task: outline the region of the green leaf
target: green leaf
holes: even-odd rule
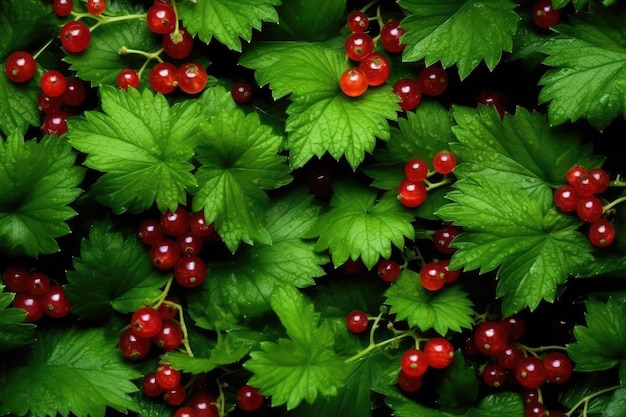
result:
[[[190,294],[190,302],[194,319],[201,317],[204,327],[211,329],[228,329],[239,316],[256,315],[269,311],[270,297],[276,287],[308,287],[314,285],[314,278],[321,277],[325,273],[321,266],[327,263],[327,256],[314,252],[314,243],[302,239],[303,234],[317,221],[319,209],[311,204],[312,197],[300,190],[292,193],[275,202],[261,220],[263,225],[271,239],[272,243],[240,248],[232,258],[216,262],[212,262],[207,265],[207,279],[199,291]]]
[[[67,271],[68,284],[65,290],[66,295],[72,304],[72,312],[84,319],[94,320],[107,319],[113,310],[123,313],[130,313],[156,299],[161,293],[160,289],[165,285],[168,277],[157,272],[150,261],[147,250],[135,235],[127,236],[119,230],[115,230],[111,222],[107,221],[94,224],[89,231],[89,238],[81,241],[80,256],[73,259],[74,270]]]
[[[613,392],[612,397],[606,408],[602,413],[602,417],[626,417],[626,388],[622,388],[617,390]]]
[[[626,116],[626,101],[623,97],[626,93],[626,43],[623,23],[625,15],[596,10],[596,13],[576,16],[572,19],[573,25],[560,25],[554,28],[560,35],[549,39],[539,50],[549,56],[542,63],[553,68],[547,71],[538,82],[543,87],[539,95],[539,103],[549,103],[548,115],[552,124],[557,125],[583,118],[587,120],[597,129],[602,130],[621,114]]]
[[[439,60],[444,68],[457,64],[460,79],[465,79],[483,60],[489,69],[493,70],[500,60],[503,51],[512,52],[513,39],[520,16],[514,11],[518,4],[508,0],[454,0],[443,3],[437,0],[401,0],[397,3],[410,13],[401,21],[400,26],[406,31],[401,42],[407,45],[403,52],[403,60],[412,62],[424,59],[427,66]]]
[[[389,85],[371,88],[361,97],[351,98],[342,93],[339,87],[339,79],[342,72],[348,68],[345,52],[320,44],[297,42],[263,44],[252,48],[241,57],[240,64],[255,71],[255,77],[260,86],[269,84],[275,100],[288,95],[291,103],[287,109],[286,131],[291,166],[295,168],[304,166],[313,156],[321,157],[327,153],[337,160],[344,156],[354,170],[364,159],[367,152],[371,154],[376,144],[376,137],[386,141],[389,137],[389,120],[397,120],[398,99]]]
[[[262,36],[267,39],[317,42],[327,40],[337,35],[345,24],[346,0],[320,0],[316,1],[302,0],[291,0],[282,3],[277,9],[279,17],[277,24],[264,26]]]
[[[232,50],[241,51],[242,46],[240,38],[248,42],[252,39],[253,29],[261,30],[263,22],[278,22],[278,15],[274,7],[281,4],[281,0],[200,0],[196,1],[181,2],[178,6],[179,13],[185,27],[192,35],[196,35],[207,44],[214,38]]]
[[[512,417],[520,417],[524,415],[524,404],[523,400],[519,394],[512,392],[501,392],[489,394],[482,398],[478,406],[470,410],[466,416],[467,417],[500,417],[504,415]]]
[[[67,417],[71,414],[80,417],[105,417],[108,406],[120,412],[137,411],[137,406],[128,394],[135,392],[137,388],[131,380],[139,378],[141,374],[125,363],[116,345],[105,338],[103,328],[79,329],[75,327],[51,328],[39,334],[33,349],[27,352],[19,363],[11,363],[5,373],[6,384],[0,387],[0,414],[4,415],[10,413],[20,416],[28,414],[38,417],[59,415]]]
[[[480,384],[479,381],[479,373],[474,364],[470,362],[466,361],[461,351],[456,351],[454,359],[451,365],[443,371],[443,374],[437,383],[438,403],[444,404],[448,407],[457,408],[468,407],[474,404],[478,397]]]
[[[473,328],[473,318],[474,312],[471,301],[466,293],[457,285],[448,286],[438,291],[433,292],[425,289],[420,281],[418,273],[409,269],[405,269],[394,283],[384,294],[386,298],[385,304],[390,306],[389,312],[396,315],[396,320],[407,320],[409,327],[417,327],[422,331],[433,329],[442,336],[449,331],[461,332],[464,328],[469,329]]]
[[[10,255],[24,255],[36,258],[39,254],[48,254],[57,252],[59,247],[55,239],[71,232],[66,222],[77,214],[69,206],[82,192],[78,187],[84,177],[84,170],[74,165],[76,157],[67,141],[62,138],[52,137],[43,137],[40,141],[32,140],[25,141],[18,132],[14,132],[5,140],[0,141],[0,197],[0,252]]]
[[[148,88],[141,93],[134,89],[125,90],[104,86],[100,88],[102,111],[87,111],[83,117],[68,120],[70,143],[78,150],[87,154],[85,166],[103,172],[91,189],[101,203],[110,207],[117,213],[128,211],[137,213],[148,210],[155,201],[159,211],[164,212],[168,209],[175,210],[179,204],[187,204],[186,189],[197,186],[191,171],[194,167],[191,160],[195,143],[192,134],[199,111],[198,101],[186,101],[170,107],[164,95],[152,93]]]
[[[361,258],[365,266],[369,269],[376,265],[381,256],[386,259],[391,257],[393,247],[403,249],[405,244],[405,238],[414,239],[414,230],[411,223],[414,219],[413,215],[402,206],[398,201],[395,194],[388,193],[379,198],[376,191],[368,189],[354,183],[341,182],[336,184],[330,204],[330,210],[323,214],[308,232],[305,237],[310,238],[319,237],[315,246],[316,251],[329,250],[332,256],[332,261],[336,267],[344,264],[346,260]]]
[[[14,83],[3,74],[0,78],[0,131],[8,136],[13,132],[24,134],[30,126],[38,126],[41,122],[41,117],[37,105],[37,98],[38,94],[41,89],[36,77],[28,83],[22,84]],[[5,61],[0,62],[0,68],[5,68]]]
[[[378,386],[373,390],[385,396],[385,402],[389,408],[391,408],[394,416],[399,417],[460,417],[466,414],[455,414],[432,408],[423,405],[413,400],[399,392],[398,389],[386,386]]]
[[[55,29],[55,24],[59,21],[55,18],[51,18],[50,7],[39,0],[3,0],[0,4],[0,26],[2,29],[2,37],[0,37],[0,59],[4,58],[15,51],[26,49],[34,42],[44,39],[46,35],[52,34]]]
[[[594,300],[590,300],[586,302],[587,311],[585,315],[586,326],[579,325],[574,328],[574,335],[577,341],[567,346],[567,353],[574,362],[576,371],[591,372],[613,368],[626,358],[626,302],[622,300],[614,300],[610,298],[605,302]]]
[[[267,126],[261,123],[259,116],[254,112],[247,114],[240,110],[222,112],[212,117],[201,125],[198,138],[197,158],[201,165],[196,174],[199,189],[193,199],[192,206],[194,211],[204,210],[207,221],[213,222],[222,239],[234,254],[242,241],[251,245],[257,243],[268,244],[272,242],[267,229],[263,224],[263,210],[269,200],[265,190],[272,190],[287,184],[292,180],[285,157],[279,154],[284,139]]]
[[[271,396],[272,406],[286,405],[288,410],[293,409],[303,401],[313,403],[320,395],[335,395],[345,379],[344,363],[335,353],[333,349],[334,340],[331,328],[320,321],[320,315],[314,311],[313,304],[298,291],[279,287],[272,294],[271,305],[286,330],[288,338],[282,338],[275,342],[262,342],[259,350],[252,351],[249,358],[243,366],[253,374],[249,381],[252,386],[258,387],[263,395]]]
[[[34,335],[35,325],[32,323],[22,323],[26,316],[26,312],[22,309],[10,307],[15,295],[14,293],[8,292],[3,292],[5,286],[0,284],[0,352],[3,353],[28,344],[34,341]]]

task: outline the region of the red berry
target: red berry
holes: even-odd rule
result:
[[[344,43],[344,47],[348,58],[354,61],[360,61],[367,56],[371,54],[374,50],[374,42],[372,38],[368,33],[362,32],[357,32],[349,35],[346,39]]]
[[[252,412],[258,410],[264,402],[264,397],[260,394],[258,389],[249,385],[244,385],[238,389],[236,399],[237,406],[243,410],[248,412]]]
[[[181,65],[178,70],[178,75],[177,79],[179,88],[184,92],[188,94],[196,94],[202,91],[207,85],[208,76],[206,71],[203,66],[195,62],[188,62]]]
[[[42,295],[40,301],[44,312],[49,316],[55,318],[61,318],[66,316],[69,314],[71,307],[69,300],[65,296],[64,287],[61,285],[52,285],[46,293]]]
[[[573,364],[570,358],[565,353],[556,351],[558,352],[549,352],[542,359],[545,370],[547,381],[553,384],[563,384],[569,380],[573,371]]]
[[[174,240],[168,239],[163,239],[150,246],[150,258],[153,265],[160,270],[169,270],[174,268],[181,256],[178,244]]]
[[[67,133],[67,118],[71,115],[64,111],[56,111],[45,114],[42,120],[42,124],[41,128],[44,135],[49,135],[56,134],[58,137],[66,133]]]
[[[208,236],[212,234],[214,230],[214,223],[207,223],[205,216],[203,211],[193,212],[191,216],[189,228],[192,233],[196,236],[203,238]]]
[[[27,279],[30,274],[29,270],[25,266],[19,265],[12,265],[7,267],[4,271],[2,275],[2,281],[9,291],[17,293],[27,291]]]
[[[159,312],[154,308],[148,306],[144,306],[136,310],[131,317],[131,331],[137,336],[141,338],[151,338],[160,332],[162,325],[162,320]]]
[[[404,169],[404,173],[406,178],[411,181],[415,182],[422,181],[427,178],[428,172],[428,165],[426,161],[420,158],[412,158],[406,162]]]
[[[193,408],[188,406],[183,406],[185,407],[181,407],[176,410],[173,417],[198,417],[196,412]]]
[[[399,97],[400,101],[399,103],[402,110],[407,111],[414,110],[420,103],[422,99],[422,92],[417,81],[407,78],[399,78],[394,84],[392,88],[393,92]]]
[[[65,92],[67,83],[64,75],[60,71],[56,70],[48,70],[44,72],[41,78],[40,83],[41,88],[44,94],[50,97],[59,97]]]
[[[73,7],[73,0],[53,0],[52,7],[53,5],[53,12],[59,17],[65,17],[72,13]]]
[[[43,91],[40,91],[37,98],[37,102],[38,110],[44,113],[49,113],[56,112],[60,110],[63,104],[63,96],[54,97],[50,97],[44,94]]]
[[[413,182],[407,179],[401,182],[398,187],[398,198],[401,203],[405,206],[410,208],[414,208],[420,206],[425,200],[427,196],[427,191],[423,181]]]
[[[506,371],[503,367],[496,363],[487,363],[483,369],[482,374],[482,378],[484,383],[488,386],[494,388],[498,388],[504,385],[506,381]]]
[[[5,72],[10,80],[17,83],[24,83],[30,81],[33,77],[37,68],[36,61],[30,53],[25,51],[16,51],[9,55],[5,64]]]
[[[234,101],[239,104],[244,104],[250,101],[253,96],[253,92],[252,88],[250,84],[244,81],[241,81],[234,83],[231,89],[231,95]]]
[[[515,376],[519,384],[526,389],[535,389],[540,387],[545,382],[547,377],[545,368],[542,360],[533,356],[523,358],[519,361],[515,369]]]
[[[62,96],[62,100],[64,104],[70,107],[77,107],[83,104],[86,99],[87,95],[87,91],[84,82],[80,78],[72,77],[67,79],[66,86],[66,90]]]
[[[515,369],[515,368],[520,360],[525,357],[524,351],[518,344],[510,343],[503,351],[496,355],[496,359],[498,364],[505,369]]]
[[[573,185],[575,190],[578,195],[584,197],[588,197],[593,195],[597,193],[598,189],[598,185],[597,181],[592,175],[585,174],[578,177]]]
[[[149,82],[154,91],[163,94],[168,94],[173,92],[176,88],[178,84],[178,72],[176,67],[171,62],[162,62],[155,65],[151,70],[149,76]]]
[[[157,382],[156,377],[156,372],[151,372],[146,374],[142,380],[142,390],[145,395],[149,397],[154,397],[158,396],[162,394],[164,390]]]
[[[444,286],[446,281],[446,277],[441,265],[438,261],[432,261],[424,264],[420,270],[419,274],[420,282],[424,288],[430,291],[436,291],[440,289]]]
[[[555,205],[560,211],[565,212],[571,212],[576,211],[578,204],[579,196],[573,186],[569,184],[567,184],[557,188],[554,193],[553,199]]]
[[[156,3],[149,8],[146,15],[146,22],[150,30],[155,33],[163,35],[174,31],[177,18],[176,13],[172,5],[169,5],[160,3]]]
[[[376,53],[371,53],[361,60],[358,68],[365,72],[368,80],[369,86],[378,86],[384,84],[390,76],[390,66],[388,61],[383,55]]]
[[[120,71],[117,78],[117,86],[125,90],[129,87],[137,88],[140,83],[140,79],[138,74],[135,70],[126,68]]]
[[[368,322],[368,318],[367,314],[362,311],[358,310],[354,310],[349,313],[346,318],[346,326],[348,330],[354,333],[361,333],[365,332],[368,328],[369,324]]]
[[[164,233],[163,228],[160,222],[154,219],[146,219],[140,224],[139,229],[139,236],[143,243],[148,245],[152,245],[164,238]]]
[[[348,15],[347,25],[351,32],[362,32],[366,31],[369,25],[369,19],[366,14],[360,11],[354,11]]]
[[[128,327],[121,332],[118,343],[119,348],[121,353],[126,359],[137,360],[144,358],[149,353],[151,346],[151,339],[139,337],[134,334],[130,327]]]
[[[179,385],[182,378],[182,372],[179,370],[173,369],[170,364],[160,364],[156,371],[156,383],[164,389],[170,389],[174,388]]]
[[[442,337],[437,336],[429,339],[425,344],[423,350],[428,359],[428,363],[432,368],[441,369],[446,368],[451,365],[454,359],[454,348],[450,341]]]
[[[496,109],[502,119],[505,113],[504,100],[502,94],[494,90],[482,90],[477,96],[475,101],[479,104],[483,104],[488,106],[492,106]]]
[[[429,96],[438,96],[442,94],[446,91],[448,84],[448,72],[438,63],[437,63],[423,69],[419,72],[417,81],[420,88],[423,93]]]
[[[446,226],[436,229],[433,237],[434,245],[437,251],[443,254],[453,254],[456,250],[455,248],[449,247],[454,238],[461,233],[461,229],[457,227],[453,226]]]
[[[457,164],[456,156],[451,152],[447,150],[443,150],[438,152],[434,155],[432,163],[435,171],[441,174],[447,174],[451,173]]]
[[[588,171],[588,175],[592,177],[596,180],[597,184],[597,188],[596,193],[598,194],[602,193],[607,190],[610,184],[610,177],[606,170],[599,168],[593,168]]]
[[[404,371],[400,370],[398,374],[397,381],[399,386],[402,391],[407,392],[416,392],[421,388],[423,380],[423,376],[419,376],[415,377],[407,375]]]
[[[566,179],[568,183],[572,186],[574,186],[576,182],[576,181],[580,176],[585,175],[587,174],[587,170],[582,166],[578,165],[573,165],[575,166],[570,167],[566,173]]]
[[[309,172],[308,178],[309,180],[309,193],[320,199],[326,199],[332,194],[332,181],[334,176],[333,169],[326,164],[321,163],[314,166]]]
[[[561,18],[561,10],[553,7],[551,0],[539,0],[533,5],[532,12],[532,17],[533,21],[538,27],[546,29],[551,27],[559,23]]]
[[[606,219],[602,218],[591,223],[589,227],[588,234],[589,241],[596,247],[605,247],[609,245],[614,241],[616,233],[615,227],[611,222]]]
[[[177,243],[182,254],[185,255],[197,255],[201,250],[205,241],[201,238],[203,237],[198,236],[190,230],[177,237]]]
[[[21,292],[16,294],[13,300],[13,307],[23,309],[27,314],[23,321],[24,322],[35,322],[41,319],[44,314],[44,310],[40,302],[40,296],[32,294],[28,292]]]
[[[217,399],[209,392],[205,389],[201,388],[197,385],[193,395],[189,399],[186,404],[191,407],[196,411],[197,417],[220,417],[219,411],[216,405]],[[199,375],[205,375],[204,373]]]
[[[445,284],[451,284],[455,282],[459,279],[462,271],[458,269],[452,270],[449,269],[450,259],[441,259],[439,263],[443,271],[444,276]]]
[[[99,15],[103,13],[106,9],[106,0],[87,0],[87,9],[89,13],[95,15]]]
[[[51,286],[51,282],[49,276],[42,272],[34,272],[27,276],[26,281],[26,290],[30,293],[34,295],[42,295],[48,292]]]
[[[80,53],[87,49],[91,41],[91,33],[89,27],[83,22],[78,20],[74,20],[63,25],[60,32],[60,40],[63,47],[70,53]]]
[[[187,396],[186,390],[183,385],[180,384],[173,388],[166,389],[163,394],[163,398],[166,403],[172,406],[177,406],[182,404],[185,400]]]
[[[377,266],[377,274],[383,281],[388,282],[392,282],[396,280],[400,276],[401,272],[400,266],[398,262],[394,260],[381,260]]]
[[[581,197],[578,202],[576,211],[578,216],[581,220],[585,222],[592,223],[599,220],[602,216],[604,209],[601,201],[598,197],[594,196],[588,197]]]
[[[512,316],[504,317],[500,318],[499,322],[505,329],[507,333],[508,339],[511,341],[517,341],[525,335],[526,331],[526,321],[524,317],[520,315],[510,315]]]
[[[474,330],[474,341],[477,349],[482,353],[489,356],[494,356],[505,350],[508,344],[508,336],[506,330],[502,325],[495,321],[488,321],[481,322]]]
[[[185,255],[179,259],[174,268],[174,276],[177,282],[182,286],[188,288],[196,287],[202,284],[206,278],[207,269],[206,268],[206,264],[200,257],[193,255]]]
[[[164,302],[160,304],[157,309],[160,313],[161,317],[164,321],[175,318],[178,313],[178,308],[171,303],[177,303],[177,300],[170,296],[167,296]]]
[[[190,215],[186,208],[179,205],[174,211],[168,210],[160,216],[160,221],[164,231],[167,235],[174,236],[180,236],[189,230],[190,222]]]
[[[169,351],[177,349],[180,347],[184,338],[184,334],[181,325],[177,322],[171,319],[163,320],[161,328],[158,334],[155,335],[152,339],[153,343],[159,348],[164,351]],[[161,313],[160,309],[158,313]]]
[[[342,74],[339,81],[339,85],[344,94],[350,97],[358,97],[365,93],[368,87],[369,83],[367,76],[361,69],[354,67],[345,70]]]
[[[537,402],[533,402],[526,405],[524,409],[524,417],[547,417],[553,414],[548,412],[547,407],[543,403]]]
[[[410,376],[416,377],[421,376],[426,372],[429,367],[428,359],[426,355],[423,351],[413,348],[408,350],[404,352],[401,358],[401,370],[405,373]]]
[[[188,57],[192,52],[194,44],[194,39],[185,28],[179,28],[179,32],[173,31],[167,34],[163,35],[162,46],[166,54],[171,58],[180,60]]]
[[[393,19],[382,26],[380,33],[380,39],[384,49],[392,53],[397,53],[401,52],[405,49],[406,45],[401,43],[401,36],[404,34],[405,30],[399,27],[400,21]]]

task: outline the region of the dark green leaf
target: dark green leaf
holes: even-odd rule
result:
[[[38,0],[3,0],[0,4],[0,28],[2,28],[2,35],[0,38],[0,59],[3,59],[11,53],[20,50],[24,50],[32,46],[31,43],[45,39],[45,35],[49,35],[54,33],[55,25],[58,21],[57,17],[52,17],[49,6]]]
[[[324,41],[337,35],[345,22],[346,0],[322,0],[318,1],[300,0],[284,1],[277,9],[279,20],[276,25],[269,25],[263,29],[263,37],[274,40],[307,41],[311,42]]]
[[[512,392],[490,393],[482,399],[477,407],[470,410],[466,416],[467,417],[500,417],[504,415],[512,417],[522,417],[524,414],[524,402],[519,394]]]
[[[34,341],[34,335],[35,325],[31,323],[23,323],[27,313],[24,310],[10,307],[15,295],[14,293],[8,292],[3,292],[4,286],[0,284],[0,352],[4,353],[8,351],[28,344]]]
[[[437,383],[438,402],[448,407],[457,408],[469,407],[475,403],[478,397],[480,385],[478,375],[480,374],[473,363],[466,361],[461,351],[456,351],[454,360],[450,366],[444,370],[443,374]]]

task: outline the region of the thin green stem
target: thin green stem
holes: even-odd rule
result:
[[[603,207],[603,211],[605,212],[609,210],[615,206],[625,201],[626,201],[626,195],[615,200],[608,204]]]
[[[426,190],[429,191],[431,190],[453,182],[452,178],[446,175],[439,182],[433,183],[432,183],[426,179],[425,178],[424,182],[426,185]]]
[[[49,40],[43,45],[43,46],[32,55],[35,60],[40,56],[43,52],[54,40],[54,38],[53,38]]]
[[[416,337],[412,332],[405,332],[394,337],[377,343],[371,344],[361,351],[349,358],[344,361],[344,363],[348,364],[353,362],[365,356],[374,350],[398,341],[404,338],[409,337]]]
[[[137,14],[118,16],[111,17],[105,16],[100,16],[97,23],[89,28],[92,33],[96,28],[105,24],[127,20],[140,19],[145,18],[147,14]]]
[[[163,290],[159,296],[153,301],[150,304],[153,308],[158,309],[160,306],[164,301],[168,295],[170,289],[174,279],[172,275],[168,280]]]
[[[183,339],[182,343],[188,356],[195,357],[191,349],[189,342],[188,332],[187,327],[185,323],[184,314],[183,308],[181,304],[171,301],[167,300],[163,300],[162,303],[175,308],[178,309],[179,315],[179,321],[183,334]]]
[[[364,6],[359,10],[360,12],[364,13],[375,4],[379,1],[377,0],[372,0]],[[378,12],[379,14],[379,10],[378,8]]]
[[[626,187],[626,180],[625,182],[619,174],[618,174],[615,180],[613,181],[611,181],[610,186],[617,187]]]
[[[535,348],[520,344],[520,347],[524,350],[533,353],[541,353],[546,351],[550,351],[557,350],[566,351],[566,347],[565,346],[555,345],[551,345],[535,347]]]
[[[583,411],[582,415],[587,416],[588,409],[590,401],[595,398],[609,392],[614,391],[623,387],[622,385],[615,385],[617,386],[612,386],[598,391],[588,395],[584,397],[572,407],[569,411],[565,413],[568,417],[571,417],[576,410],[583,404]]]

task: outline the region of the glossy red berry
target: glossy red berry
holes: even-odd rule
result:
[[[599,168],[593,168],[588,171],[588,175],[592,177],[596,180],[597,184],[597,188],[596,193],[600,194],[607,190],[610,184],[610,177],[606,170]]]
[[[204,243],[203,238],[195,234],[190,230],[177,237],[177,243],[182,254],[185,255],[197,255],[202,250]]]
[[[342,74],[339,80],[339,84],[340,88],[344,94],[350,97],[357,97],[363,95],[367,90],[369,83],[367,76],[361,69],[354,67],[345,70]]]
[[[135,70],[127,68],[120,71],[117,78],[117,86],[125,90],[129,87],[136,88],[139,86],[140,82],[139,74]]]
[[[203,211],[193,212],[190,218],[190,223],[189,228],[191,232],[196,236],[203,238],[208,236],[212,234],[214,230],[214,223],[208,223],[206,219]]]
[[[153,265],[160,270],[169,270],[174,268],[181,256],[178,244],[173,240],[165,238],[158,241],[155,244],[151,245],[150,252],[150,258]]]
[[[40,91],[37,98],[37,104],[38,110],[44,113],[50,113],[60,111],[63,104],[63,96],[54,97],[50,97],[44,94],[43,91]]]
[[[532,12],[532,19],[535,24],[539,27],[545,29],[549,28],[559,23],[561,18],[561,10],[554,8],[551,0],[539,0],[533,5]]]
[[[33,77],[37,68],[36,61],[30,53],[25,51],[16,51],[9,55],[5,64],[5,72],[10,80],[16,83],[24,83],[30,81]]]
[[[65,295],[64,287],[61,285],[52,285],[45,294],[42,295],[40,300],[44,313],[49,316],[55,318],[62,318],[68,315],[71,309],[71,304]]]
[[[589,227],[588,234],[589,241],[596,247],[604,247],[608,246],[613,243],[616,235],[616,231],[614,225],[608,220],[602,218],[598,220],[591,223]]]
[[[390,75],[390,66],[388,60],[383,55],[376,53],[371,53],[361,60],[358,67],[367,75],[369,86],[378,86],[384,84],[388,79]]]
[[[428,358],[424,352],[415,348],[406,350],[401,357],[401,370],[408,375],[414,377],[422,376],[429,368]]]
[[[499,92],[494,90],[483,90],[477,95],[476,99],[476,103],[494,107],[497,111],[501,118],[503,118],[505,113],[504,99],[503,95]]]
[[[380,260],[377,266],[377,274],[383,281],[388,282],[393,282],[398,279],[401,273],[401,268],[398,262],[394,260]]]
[[[171,319],[163,320],[161,328],[158,334],[155,335],[152,339],[153,343],[159,348],[164,351],[169,351],[177,349],[180,347],[184,338],[184,334],[181,326],[178,322]],[[160,309],[158,313],[162,313]]]
[[[577,178],[574,184],[574,188],[579,196],[588,197],[596,194],[599,188],[597,180],[592,176],[588,174],[584,174]]]
[[[49,135],[56,134],[58,137],[68,132],[67,124],[67,120],[70,114],[64,111],[56,111],[45,114],[42,120],[42,124],[41,128],[44,135]]]
[[[566,175],[566,179],[569,185],[574,186],[578,178],[582,176],[587,174],[587,171],[583,166],[579,165],[574,165],[567,170]]]
[[[160,221],[164,231],[167,235],[174,236],[180,236],[189,230],[190,224],[190,212],[184,207],[180,205],[173,211],[168,209],[165,213],[161,214]]]
[[[196,94],[202,91],[206,87],[208,79],[207,73],[203,66],[195,62],[186,62],[179,67],[177,79],[179,88],[184,92],[188,94]]]
[[[105,12],[107,4],[106,5],[106,0],[87,0],[87,11],[91,14],[95,15],[99,15]]]
[[[173,369],[170,364],[162,364],[157,367],[156,373],[156,383],[160,386],[165,390],[174,388],[179,385],[182,378],[182,372],[179,370]]]
[[[506,383],[507,376],[506,371],[503,367],[496,363],[487,363],[483,369],[482,374],[482,378],[484,383],[488,386],[494,388],[498,388],[502,386]]]
[[[510,341],[518,341],[525,335],[526,331],[526,319],[522,316],[518,314],[510,316],[499,318],[499,323],[506,329],[507,336]]]
[[[243,410],[248,412],[252,412],[258,410],[262,405],[264,401],[264,397],[260,394],[258,389],[249,385],[244,385],[237,390],[236,400],[237,406]]]
[[[516,379],[521,386],[527,389],[535,389],[540,387],[545,382],[547,377],[545,368],[542,360],[533,356],[523,358],[519,361],[515,369],[515,375]]]
[[[449,266],[450,262],[450,259],[443,259],[438,262],[443,270],[445,285],[454,283],[459,279],[461,274],[461,270],[457,269],[451,270]]]
[[[453,254],[456,250],[455,248],[449,247],[454,238],[461,233],[461,229],[457,227],[453,226],[445,226],[435,230],[433,237],[434,246],[437,251],[443,254]]]
[[[187,58],[192,52],[194,44],[194,39],[185,28],[179,28],[179,32],[173,31],[167,34],[163,35],[162,46],[166,54],[171,58],[179,60]]]
[[[436,336],[429,339],[424,345],[423,350],[427,357],[429,366],[430,366],[436,369],[441,369],[446,368],[451,365],[454,359],[454,348],[450,341],[440,336]]]
[[[161,317],[164,321],[164,325],[166,320],[174,319],[177,315],[179,311],[177,307],[173,303],[177,304],[177,300],[171,296],[167,296],[162,304],[161,303],[157,309],[160,313]]]
[[[422,92],[417,81],[407,78],[401,78],[396,81],[392,87],[393,92],[397,95],[400,100],[399,104],[402,110],[407,111],[413,110],[421,103],[422,97]]]
[[[163,394],[163,398],[166,403],[172,406],[178,406],[185,402],[187,395],[186,388],[180,384],[173,388],[166,389]]]
[[[425,200],[427,196],[427,192],[426,187],[422,181],[414,182],[407,179],[401,182],[398,187],[398,198],[401,204],[405,206],[410,208],[414,208],[420,206]]]
[[[118,346],[122,355],[126,358],[132,360],[138,360],[144,358],[149,353],[151,346],[151,339],[139,337],[134,334],[130,327],[128,327],[121,332],[118,343]]]
[[[84,83],[80,78],[76,77],[71,77],[66,80],[66,90],[62,96],[62,100],[65,105],[69,107],[77,107],[83,104],[87,97],[87,90]]]
[[[513,343],[509,343],[505,349],[501,352],[495,356],[498,364],[505,369],[509,369],[511,370],[515,368],[520,360],[525,357],[524,350],[517,344]]]
[[[156,377],[156,372],[150,372],[143,377],[141,387],[142,385],[142,390],[145,395],[149,397],[155,397],[163,394],[164,390],[157,382]]]
[[[31,294],[40,296],[47,293],[51,287],[51,281],[49,277],[46,273],[40,272],[33,272],[27,276],[26,281],[26,290]]]
[[[367,314],[360,310],[353,310],[347,315],[346,320],[346,325],[347,329],[353,333],[362,333],[367,330],[369,325],[368,318]]]
[[[414,392],[418,391],[421,387],[423,382],[423,377],[422,375],[414,377],[407,375],[404,371],[400,370],[397,378],[397,382],[401,390],[405,392]]]
[[[148,306],[144,306],[136,310],[132,315],[130,323],[132,332],[138,337],[143,338],[151,338],[158,334],[162,326],[162,320],[159,312],[154,308]]]
[[[203,385],[196,385],[193,395],[188,399],[187,404],[196,411],[198,417],[220,417],[219,411],[216,405],[217,401],[216,397],[209,392]],[[204,373],[199,375],[205,375]]]
[[[578,204],[579,196],[573,186],[569,184],[565,184],[557,188],[554,192],[553,198],[555,206],[562,212],[571,212],[576,211]]]
[[[406,162],[404,169],[404,173],[406,178],[411,181],[415,182],[422,181],[427,178],[428,172],[428,165],[426,161],[420,158],[412,158]]]
[[[27,291],[27,279],[30,274],[29,269],[22,265],[9,265],[4,271],[2,275],[2,280],[7,289],[12,292],[18,293]]]
[[[80,53],[87,49],[91,41],[91,33],[89,27],[83,22],[78,20],[74,20],[63,25],[60,32],[60,39],[61,43],[66,50],[71,53]]]
[[[436,153],[433,158],[432,164],[435,171],[441,174],[447,174],[451,173],[457,164],[457,160],[455,155],[451,152],[447,150],[443,150]]]
[[[369,25],[369,18],[364,12],[360,11],[354,11],[348,15],[347,22],[348,27],[351,32],[362,32],[366,31]]]
[[[489,320],[481,323],[474,329],[474,342],[478,350],[482,353],[489,356],[494,356],[505,350],[508,344],[508,336],[505,328],[499,323],[495,321]]]
[[[148,245],[152,245],[161,240],[165,237],[164,231],[162,226],[160,222],[155,219],[145,219],[139,226],[139,230],[138,234],[143,243]]]
[[[442,94],[447,90],[449,79],[447,71],[438,63],[422,69],[418,75],[417,82],[423,94],[430,96],[438,96]]]
[[[602,201],[598,197],[594,196],[588,197],[581,197],[579,198],[576,211],[578,216],[582,221],[590,223],[600,220],[604,211]]]
[[[231,95],[234,101],[239,104],[244,104],[248,102],[252,99],[253,95],[253,90],[250,84],[244,81],[240,81],[235,83],[234,83],[231,89]]]
[[[526,405],[524,409],[524,417],[547,417],[553,413],[549,413],[547,407],[543,403],[537,402],[533,402]]]
[[[73,7],[73,0],[53,0],[52,5],[54,13],[59,17],[65,17],[71,14]]]
[[[442,268],[441,264],[437,261],[433,261],[427,263],[423,265],[419,272],[419,278],[421,283],[424,288],[430,291],[436,291],[440,289],[445,285],[446,279],[445,273]]]
[[[380,32],[380,39],[384,49],[392,53],[397,53],[401,52],[405,49],[406,45],[401,42],[401,38],[405,31],[399,27],[400,21],[393,19],[383,25]]]
[[[372,38],[368,33],[362,32],[357,32],[349,35],[346,39],[344,43],[344,48],[348,58],[354,61],[360,61],[374,51],[374,42]]]
[[[201,258],[195,255],[185,255],[178,260],[174,268],[174,276],[177,282],[182,286],[186,288],[191,288],[196,287],[202,284],[206,278],[207,270],[205,261]]]
[[[58,97],[62,96],[66,89],[67,83],[65,76],[61,72],[57,70],[47,70],[42,76],[40,82],[40,86],[44,94],[50,97]]]
[[[178,71],[174,64],[167,62],[162,62],[155,65],[151,70],[149,76],[149,82],[154,91],[163,94],[168,94],[173,92],[176,88],[178,84]]]
[[[545,370],[547,382],[554,384],[563,384],[569,380],[573,372],[573,364],[570,358],[563,352],[556,351],[547,353],[542,359]]]
[[[179,408],[174,412],[174,413],[173,417],[198,417],[196,410],[189,406],[184,406]]]
[[[16,294],[13,300],[13,307],[22,309],[27,312],[26,316],[22,321],[30,323],[40,320],[44,314],[44,310],[40,302],[40,296],[32,294],[28,292],[21,292]]]
[[[156,3],[149,8],[146,15],[146,22],[150,30],[155,33],[163,35],[170,33],[175,30],[175,25],[177,20],[176,13],[172,5],[169,5],[160,3]]]

